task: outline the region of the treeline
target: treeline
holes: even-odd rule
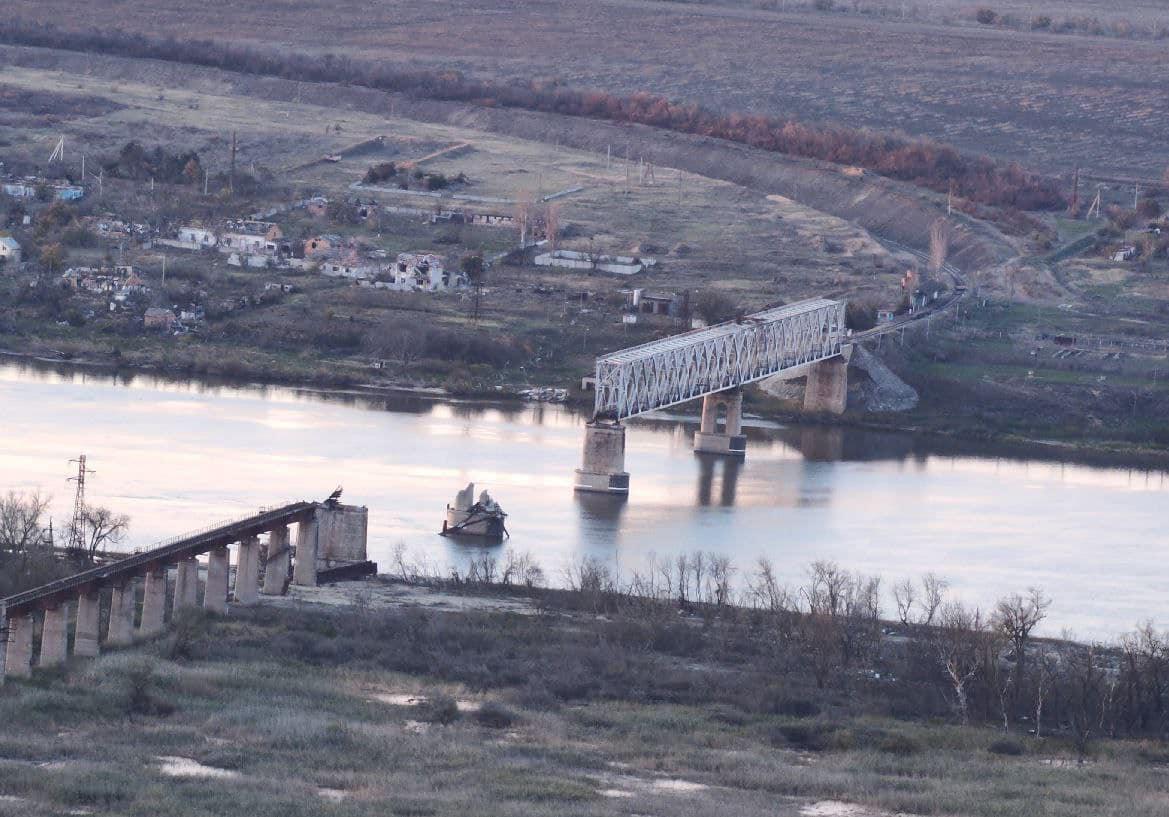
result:
[[[901,582],[885,593],[880,578],[853,573],[830,562],[813,562],[800,586],[786,586],[766,559],[743,571],[726,556],[698,551],[650,563],[647,569],[617,577],[605,564],[587,558],[566,571],[560,590],[545,587],[545,573],[528,554],[482,555],[459,569],[412,558],[399,546],[391,570],[400,579],[456,591],[506,590],[531,595],[543,611],[567,610],[606,615],[638,631],[632,640],[687,658],[716,660],[759,672],[795,689],[810,681],[816,691],[810,705],[844,692],[883,714],[922,718],[950,715],[962,723],[997,724],[1007,733],[1066,737],[1082,755],[1098,737],[1169,737],[1169,635],[1146,625],[1108,646],[1038,639],[1034,631],[1046,618],[1051,601],[1038,589],[1002,597],[989,611],[972,607],[950,597],[946,580],[932,574]],[[896,610],[887,615],[882,602],[891,597]],[[744,699],[745,709],[761,704]]]
[[[782,154],[854,166],[941,192],[949,191],[978,203],[1024,210],[1057,209],[1066,204],[1056,181],[1029,173],[1016,164],[1003,164],[984,157],[971,157],[940,143],[857,129],[815,126],[783,118],[716,111],[696,104],[676,102],[650,92],[627,95],[575,89],[553,81],[503,82],[470,78],[455,70],[412,70],[332,55],[280,53],[204,40],[179,40],[118,31],[72,32],[46,24],[11,21],[0,32],[0,42],[199,65],[232,71],[314,82],[345,83],[427,99],[462,102],[491,107],[506,107],[643,125],[723,139]]]
[[[165,150],[160,145],[149,150],[135,140],[124,145],[116,158],[102,164],[106,172],[112,176],[140,181],[152,179],[160,183],[183,184],[196,184],[202,182],[204,173],[198,154],[194,151],[175,153]]]

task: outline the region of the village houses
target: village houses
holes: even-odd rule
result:
[[[19,265],[22,261],[21,246],[14,238],[8,237],[0,237],[0,262],[13,266]]]

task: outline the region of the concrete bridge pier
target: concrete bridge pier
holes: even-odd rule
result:
[[[167,580],[167,571],[165,567],[153,568],[146,574],[142,612],[138,630],[138,635],[146,638],[153,637],[163,632],[165,625],[165,615]]]
[[[106,644],[112,646],[122,646],[130,644],[133,639],[135,619],[136,597],[136,583],[135,579],[129,579],[119,586],[115,585],[112,589],[110,611],[107,630]]]
[[[198,592],[198,561],[193,557],[179,562],[176,573],[176,579],[173,603],[172,615],[185,608],[194,608],[198,606],[197,596]]]
[[[245,605],[255,604],[258,600],[259,592],[259,568],[260,546],[258,536],[250,536],[241,541],[238,547],[238,558],[235,582],[234,597],[237,603]]]
[[[741,389],[737,387],[720,392],[704,395],[700,430],[694,435],[694,448],[696,452],[737,456],[744,456],[746,449],[746,439],[742,432],[742,407],[743,397]],[[725,407],[726,412],[724,429],[720,432],[718,426],[718,410]]]
[[[33,619],[31,614],[9,616],[7,623],[8,627],[8,642],[5,656],[4,673],[5,677],[26,678],[31,676],[33,628]]]
[[[288,578],[291,556],[289,543],[290,539],[288,526],[284,525],[273,529],[270,533],[267,546],[262,593],[266,595],[281,595],[284,591]]]
[[[210,549],[208,556],[208,565],[204,596],[204,609],[221,615],[227,613],[227,603],[229,572],[229,549],[225,546]]]
[[[311,518],[298,522],[295,566],[293,583],[299,586],[317,586],[317,563],[319,544],[319,524],[315,515]]]
[[[44,613],[40,654],[38,666],[45,667],[53,667],[65,662],[67,655],[67,632],[68,608],[66,603],[61,603],[53,607],[47,608]]]
[[[847,372],[852,346],[843,346],[839,356],[826,359],[811,365],[808,372],[805,389],[804,412],[819,413],[843,414],[846,409],[848,381]]]
[[[78,598],[77,606],[73,653],[78,656],[87,657],[96,657],[99,653],[100,594],[96,589],[83,590]]]
[[[625,427],[618,422],[595,420],[586,425],[581,468],[575,470],[575,490],[622,495],[629,494],[629,475],[625,470]]]

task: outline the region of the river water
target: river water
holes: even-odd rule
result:
[[[562,407],[534,404],[495,406],[403,396],[369,398],[272,387],[218,386],[5,363],[0,368],[0,491],[37,489],[52,495],[56,524],[67,522],[72,503],[69,459],[88,454],[88,500],[131,515],[131,534],[124,547],[135,547],[294,498],[322,499],[340,483],[346,500],[370,508],[370,557],[387,568],[399,543],[414,557],[445,564],[467,560],[475,550],[437,535],[445,504],[469,480],[489,489],[509,513],[510,548],[533,555],[554,582],[584,555],[603,560],[624,577],[658,559],[697,549],[730,555],[742,576],[760,556],[770,558],[783,580],[798,586],[813,560],[826,559],[891,582],[931,570],[949,579],[954,596],[985,606],[1006,593],[1039,585],[1055,600],[1044,631],[1096,638],[1112,637],[1149,618],[1169,626],[1169,475],[1160,471],[1092,467],[1005,456],[988,448],[896,434],[760,423],[746,426],[750,449],[744,463],[694,455],[690,447],[695,418],[671,415],[632,423],[627,434],[627,467],[632,479],[629,500],[573,494],[571,474],[579,459],[584,417]]]

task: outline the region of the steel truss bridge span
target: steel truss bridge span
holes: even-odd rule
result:
[[[825,299],[811,299],[755,313],[746,317],[643,344],[600,357],[596,361],[595,419],[620,420],[740,386],[789,370],[840,355],[847,333],[845,326],[845,302]]]

